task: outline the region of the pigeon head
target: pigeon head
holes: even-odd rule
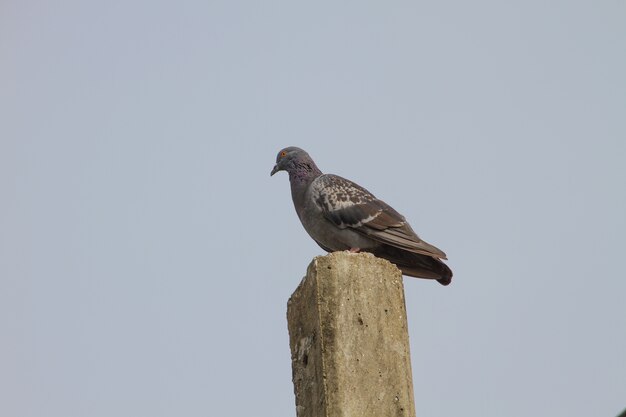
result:
[[[270,174],[271,176],[280,171],[286,171],[291,174],[292,174],[298,171],[304,171],[316,173],[320,173],[319,170],[307,152],[297,147],[287,147],[278,152],[276,159],[276,163]]]

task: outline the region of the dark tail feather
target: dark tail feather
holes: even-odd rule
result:
[[[441,284],[445,286],[450,284],[452,279],[453,274],[451,270],[447,265],[437,258],[429,256],[406,251],[401,249],[385,245],[376,249],[373,253],[377,256],[388,260],[401,269],[404,275],[420,278],[435,279]]]
[[[439,261],[445,268],[446,272],[442,273],[442,278],[436,280],[440,283],[440,284],[446,286],[450,284],[451,283],[453,274],[451,270],[447,265],[440,261]]]

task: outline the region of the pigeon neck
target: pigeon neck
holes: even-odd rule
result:
[[[322,174],[322,173],[312,160],[308,159],[310,160],[305,160],[294,163],[292,167],[288,170],[291,183],[297,182],[298,183],[308,183],[316,178]]]
[[[293,200],[297,208],[298,206],[297,202],[303,201],[305,193],[310,183],[322,174],[322,173],[313,161],[304,161],[296,164],[293,168],[289,170],[289,176]]]

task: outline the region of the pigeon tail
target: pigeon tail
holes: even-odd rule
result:
[[[395,264],[402,271],[403,275],[419,278],[433,279],[437,280],[440,284],[446,286],[450,284],[452,279],[453,274],[451,270],[447,265],[437,258],[430,256],[411,252],[387,245],[382,245],[371,252],[378,257],[384,258]]]

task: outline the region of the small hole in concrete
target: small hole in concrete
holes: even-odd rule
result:
[[[305,367],[308,365],[308,356],[309,355],[305,354],[303,356],[303,363]]]
[[[364,323],[361,317],[358,317],[358,321],[359,325],[363,325]]]

